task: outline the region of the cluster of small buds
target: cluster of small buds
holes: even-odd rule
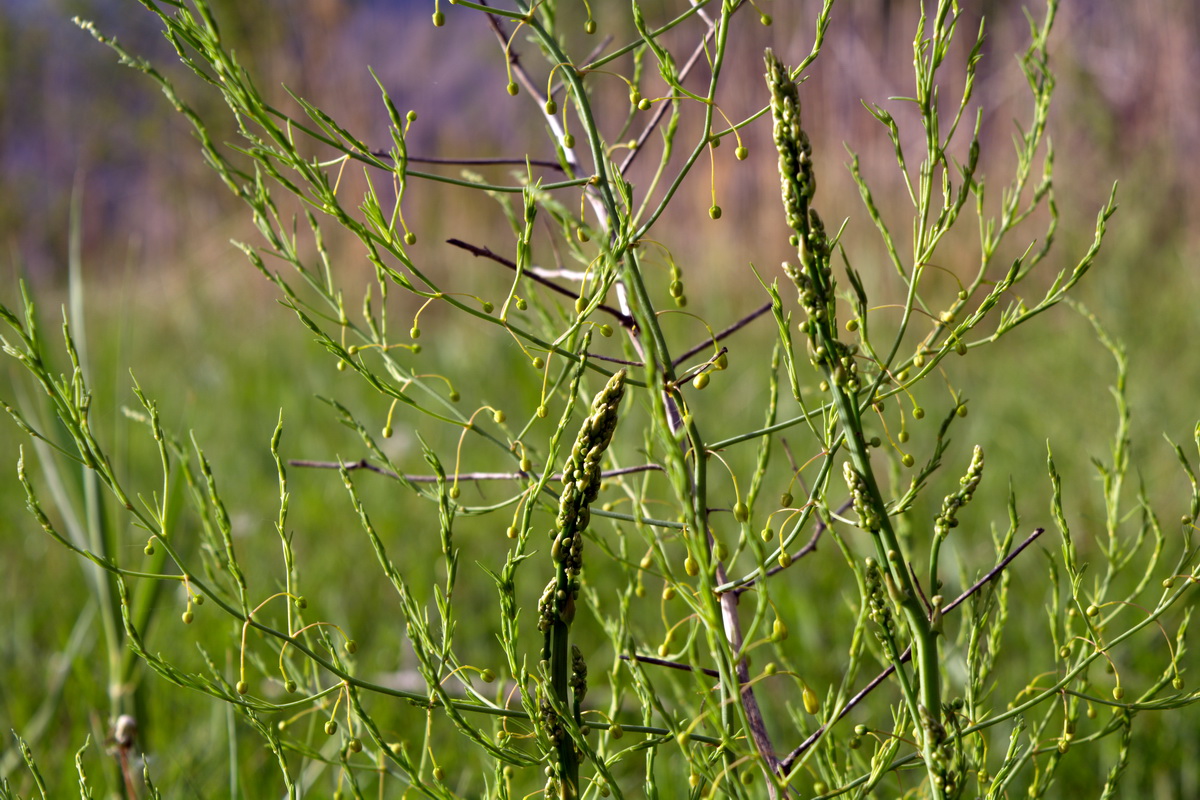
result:
[[[617,412],[624,390],[626,371],[622,370],[612,376],[606,385],[594,398],[589,415],[580,430],[563,474],[564,487],[560,499],[560,510],[556,521],[558,530],[565,534],[585,529],[590,518],[587,507],[599,494],[602,456],[610,443],[617,422]]]
[[[539,600],[538,607],[538,621],[537,625],[539,630],[545,632],[550,630],[557,616],[557,605],[555,601],[558,587],[557,578],[552,578],[545,588]],[[549,658],[549,652],[543,654],[543,658]]]
[[[570,685],[573,693],[574,703],[579,704],[587,693],[587,665],[580,648],[576,645],[572,645],[572,659]]]
[[[578,533],[570,535],[564,532],[556,534],[551,550],[552,558],[557,562],[563,563],[569,575],[577,575],[582,567],[582,536]]]
[[[957,513],[960,508],[970,502],[982,476],[984,461],[982,447],[976,446],[967,472],[960,480],[960,489],[955,493],[944,498],[940,512],[934,522],[935,535],[940,538],[945,538],[951,529],[958,526]]]
[[[782,199],[789,227],[798,231],[806,229],[808,221],[808,205],[815,193],[816,184],[811,161],[811,144],[801,125],[801,109],[797,87],[782,62],[768,49],[765,56],[767,84],[770,90],[774,142],[779,154],[779,167],[782,177]]]
[[[843,352],[837,359],[830,374],[834,383],[842,388],[847,392],[853,394],[860,388],[860,383],[857,364],[854,358],[854,348],[845,348]]]
[[[957,737],[948,737],[945,728],[932,712],[923,705],[919,705],[918,709],[924,742],[924,756],[931,768],[931,781],[946,795],[956,794],[963,769],[961,749],[955,745],[962,740]]]
[[[844,476],[851,495],[853,506],[859,520],[859,527],[873,534],[878,534],[882,526],[882,519],[862,476],[848,460],[843,467]]]
[[[579,590],[582,561],[583,534],[590,520],[589,505],[598,497],[601,481],[601,463],[616,426],[618,408],[623,395],[626,372],[622,370],[615,374],[593,400],[588,418],[583,423],[563,473],[564,482],[555,529],[550,532],[553,540],[551,555],[554,562],[562,567],[546,587],[539,601],[538,628],[547,634],[544,646],[545,658],[549,657],[549,632],[556,621],[570,623],[574,615],[574,602]]]
[[[870,619],[890,634],[894,633],[894,622],[892,610],[884,584],[883,574],[878,563],[874,558],[868,557],[866,561],[866,570],[865,575]]]
[[[547,698],[543,695],[539,700],[539,720],[541,731],[556,746],[563,741],[568,735],[562,725],[560,718]],[[540,695],[542,690],[538,690]]]

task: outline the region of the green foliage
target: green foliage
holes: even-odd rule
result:
[[[1184,686],[1189,589],[1200,574],[1193,534],[1200,496],[1188,451],[1174,447],[1192,490],[1186,514],[1164,526],[1141,491],[1131,511],[1125,353],[1080,306],[1117,362],[1118,432],[1103,477],[1103,534],[1080,534],[1051,452],[1047,461],[1052,497],[1046,525],[1022,524],[1012,492],[1004,522],[980,519],[969,504],[982,492],[1001,497],[979,447],[946,478],[940,469],[970,404],[947,366],[961,355],[985,360],[987,347],[1063,301],[1097,261],[1116,194],[1098,212],[1092,242],[1071,266],[1043,278],[1059,222],[1046,127],[1054,84],[1046,50],[1058,5],[1050,0],[1019,63],[1031,94],[1012,173],[993,202],[979,164],[984,114],[972,95],[984,29],[959,64],[951,55],[960,15],[951,1],[916,19],[914,95],[870,110],[892,147],[911,208],[882,208],[853,153],[849,168],[901,293],[876,297],[845,245],[850,223],[827,229],[816,178],[838,143],[810,141],[802,111],[804,74],[820,55],[835,3],[820,9],[810,53],[794,68],[767,51],[761,109],[732,122],[717,101],[725,60],[754,6],[734,1],[698,3],[670,19],[633,4],[629,44],[595,54],[588,36],[609,23],[558,1],[504,9],[458,0],[467,18],[494,28],[503,51],[502,91],[543,117],[554,159],[536,159],[532,142],[509,179],[418,169],[407,140],[422,120],[399,109],[377,77],[392,140],[386,150],[298,95],[295,115],[265,96],[226,42],[210,4],[144,0],[187,68],[228,103],[243,140],[222,146],[166,73],[84,22],[82,26],[156,84],[193,127],[209,165],[250,210],[263,242],[239,246],[313,340],[354,401],[326,400],[362,455],[317,462],[286,459],[283,415],[268,440],[277,494],[253,537],[227,500],[238,479],[164,424],[159,404],[135,382],[137,422],[159,466],[156,482],[124,468],[96,425],[79,295],[63,318],[61,354],[43,335],[31,294],[4,315],[4,345],[45,399],[4,404],[32,446],[18,457],[18,477],[35,520],[55,542],[84,559],[106,641],[112,790],[153,796],[154,755],[137,775],[138,726],[159,724],[142,688],[151,676],[206,697],[230,755],[221,762],[231,794],[460,797],[761,796],[1053,796],[1058,786],[1091,779],[1113,797],[1148,711],[1173,716],[1196,699]],[[687,277],[671,253],[671,205],[712,164],[710,217],[687,225],[722,224],[715,179],[719,143],[732,137],[735,169],[778,163],[786,241],[796,254],[778,271],[749,267],[765,294],[762,307],[718,331],[708,322],[728,310],[724,296]],[[493,198],[512,230],[504,252],[458,239],[452,245],[505,269],[505,282],[462,275],[425,256],[403,213],[437,185]],[[294,522],[298,469],[341,478],[342,527],[331,535]],[[1047,559],[1040,584],[1013,593],[1012,567],[1041,536]],[[741,135],[770,114],[776,154],[756,160]],[[326,238],[351,243],[370,271],[364,290]],[[19,740],[34,792],[46,793],[32,750]],[[974,212],[977,241],[949,242]],[[361,200],[341,186],[346,172],[362,172]],[[660,155],[641,187],[630,176],[655,151]],[[1010,623],[1044,608],[1045,628]],[[963,91],[945,106],[953,70]],[[174,596],[180,622],[160,618]],[[267,750],[239,743],[249,729]],[[1099,770],[1079,749],[1105,755]],[[753,334],[768,347],[738,347]],[[388,444],[400,432],[412,452]]]

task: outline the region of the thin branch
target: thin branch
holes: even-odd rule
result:
[[[943,614],[948,613],[1002,572],[1021,552],[1044,532],[1045,528],[1037,528],[1009,554],[957,598],[943,608]],[[896,670],[896,664],[891,664],[853,697],[842,708],[834,722],[840,721],[871,692]],[[830,723],[822,725],[780,762],[780,766],[783,772],[787,772],[795,760],[815,744],[825,732]],[[897,663],[905,663],[911,659],[911,646],[900,655]]]
[[[672,365],[677,366],[687,359],[705,349],[714,342],[719,342],[736,332],[771,309],[772,303],[767,303],[713,336],[713,340],[703,342],[691,348],[673,360]]]
[[[634,160],[641,151],[653,132],[660,124],[670,106],[668,103],[660,103],[645,128],[635,141],[635,146],[631,148],[625,159],[618,167],[618,171],[621,175],[625,175]],[[712,42],[716,34],[716,26],[707,17],[702,17],[708,26],[708,30],[682,68],[678,71],[677,79],[680,84],[685,80]],[[746,4],[741,3],[734,9],[734,13]]]
[[[775,774],[781,774],[780,765],[756,696],[750,685],[749,663],[744,654],[738,660],[735,666],[738,688],[750,735],[758,752],[765,762],[764,768]],[[727,639],[733,653],[743,653],[744,639],[738,611],[739,595],[735,593],[726,593],[720,596],[720,605]],[[728,581],[724,563],[717,562],[715,579],[719,585]],[[773,784],[768,783],[768,796],[775,799],[779,794]]]
[[[675,661],[654,657],[634,654],[630,655],[622,654],[618,657],[625,661],[634,661],[688,672],[697,671],[712,678],[719,679],[720,675],[718,671],[710,668],[697,668],[690,665]]]
[[[456,238],[450,238],[447,243],[465,250],[478,257],[484,257],[515,271],[517,267],[516,263],[497,254],[486,247],[473,245]],[[535,281],[563,295],[578,300],[578,294],[534,272],[526,271],[523,274]],[[601,304],[597,308],[614,316],[624,329],[636,330],[636,321],[630,316],[617,309],[607,305]]]
[[[819,537],[827,528],[825,522],[818,518],[814,531],[808,542],[802,547],[790,556],[789,567],[816,550]],[[739,595],[756,585],[758,579],[753,579],[730,590],[734,593]],[[764,577],[770,577],[788,568],[778,564],[766,570]],[[842,514],[852,506],[852,500],[847,500],[842,506],[837,509],[837,514]]]
[[[400,475],[390,470],[372,464],[364,458],[354,462],[335,462],[294,459],[288,461],[289,466],[301,468],[361,470],[366,470],[393,478],[403,478],[412,483],[421,484],[435,483],[440,479],[433,475]],[[500,481],[523,480],[534,476],[522,471],[512,472],[482,472],[458,473],[456,476],[459,481]],[[662,466],[655,464],[645,464],[601,471],[601,477],[605,478],[651,471],[664,471]],[[562,473],[553,473],[550,480],[563,481]]]
[[[638,361],[634,361],[588,352],[588,359],[595,359],[617,364],[634,367],[643,367],[645,363]]]
[[[405,160],[410,163],[416,163],[440,165],[455,165],[478,166],[496,165],[533,166],[547,168],[561,172],[565,172],[561,164],[555,161],[521,158],[441,158],[408,156]],[[389,152],[381,150],[370,151],[376,157],[389,159],[393,157]]]

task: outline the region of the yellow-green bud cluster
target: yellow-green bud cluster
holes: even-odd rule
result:
[[[816,188],[811,145],[801,125],[801,109],[797,85],[791,78],[786,67],[768,50],[766,55],[767,83],[770,91],[774,141],[778,152],[783,204],[787,223],[794,232],[792,243],[796,246],[800,262],[799,268],[785,262],[782,268],[799,290],[799,302],[807,316],[801,327],[808,336],[811,361],[828,372],[834,384],[851,393],[856,392],[859,384],[852,353],[839,346],[832,352],[830,342],[837,343],[834,332],[836,309],[835,288],[830,265],[828,238],[821,217],[810,207]]]
[[[865,580],[866,585],[870,619],[884,629],[885,635],[882,639],[886,647],[895,631],[895,626],[892,608],[884,584],[884,575],[877,561],[873,558],[867,557],[866,562]]]
[[[816,188],[811,159],[811,144],[801,125],[801,108],[797,86],[780,60],[768,49],[765,56],[767,72],[766,79],[770,92],[774,142],[779,155],[779,167],[782,177],[782,198],[788,225],[798,232],[806,232],[808,225],[808,207]]]
[[[967,473],[960,480],[960,489],[955,493],[944,498],[939,515],[935,518],[934,527],[936,536],[944,538],[948,535],[950,529],[957,527],[958,523],[956,516],[959,509],[970,502],[981,479],[984,463],[983,450],[976,445]]]
[[[578,705],[587,693],[587,665],[580,648],[576,645],[572,645],[572,659],[570,685],[573,693],[574,702]]]
[[[543,695],[539,702],[539,719],[541,723],[541,729],[552,742],[556,744],[567,735],[558,716],[549,700]]]
[[[582,425],[563,473],[564,482],[556,524],[555,558],[565,563],[569,574],[576,574],[581,566],[581,533],[590,521],[589,505],[598,497],[601,479],[601,467],[604,453],[611,441],[617,420],[617,411],[624,392],[625,370],[621,370],[614,375],[594,398],[589,415]]]
[[[616,425],[618,408],[623,395],[626,372],[622,370],[613,375],[591,404],[589,415],[582,425],[563,473],[563,486],[555,529],[550,532],[554,540],[551,550],[552,558],[561,568],[547,586],[539,602],[539,629],[548,634],[543,651],[548,655],[550,646],[548,633],[557,620],[570,624],[574,615],[574,602],[579,590],[579,576],[582,566],[583,533],[590,520],[589,506],[599,494],[603,455],[610,443]]]
[[[924,741],[924,756],[931,769],[931,781],[948,796],[956,794],[959,787],[958,783],[964,767],[961,750],[955,745],[960,741],[957,736],[948,738],[945,728],[932,712],[922,704],[918,708]]]
[[[544,632],[549,631],[554,622],[560,615],[560,604],[558,600],[559,587],[557,577],[551,579],[545,588],[539,600],[538,609],[538,629]],[[543,658],[549,658],[549,645],[548,640]]]
[[[853,507],[858,517],[860,528],[877,535],[882,526],[882,518],[862,476],[848,460],[843,466],[844,477],[851,495]]]

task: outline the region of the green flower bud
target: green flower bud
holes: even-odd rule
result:
[[[569,133],[565,133],[562,138],[562,146],[569,149],[575,147],[575,139],[573,135]]]
[[[595,33],[597,28],[596,24],[594,20],[589,18],[585,23],[584,28],[586,34],[591,35]]]
[[[807,684],[803,684],[802,699],[806,712],[812,715],[816,715],[820,709],[820,703],[817,694]]]
[[[507,85],[506,90],[510,96],[515,96],[519,93],[519,89],[518,85],[514,82],[510,81]]]
[[[735,156],[737,160],[741,161],[745,160],[748,156],[748,149],[744,146],[738,146],[735,150]]]
[[[443,13],[440,10],[433,13],[432,17],[432,21],[435,27],[442,27],[445,23],[445,18]]]
[[[404,235],[404,241],[406,245],[411,246],[415,244],[417,240],[416,234],[410,231]]]
[[[235,686],[235,691],[240,695],[245,695],[248,691],[248,683],[244,680],[239,680]]]
[[[545,104],[545,113],[549,115],[553,115],[557,113],[558,107],[556,102],[553,98],[549,98]]]
[[[720,219],[722,215],[722,210],[719,206],[714,204],[709,210],[709,215],[711,219],[715,221]]]
[[[352,655],[356,653],[358,648],[356,641],[352,639],[348,639],[344,644],[344,649],[346,653]]]
[[[709,374],[705,372],[701,372],[695,376],[692,382],[693,387],[698,390],[702,390],[709,384],[710,380]]]
[[[293,679],[289,679],[285,681],[284,686],[285,691],[290,694],[297,692],[298,687],[297,683]]]
[[[181,618],[183,623],[189,625],[193,622],[194,618],[193,612],[189,609],[182,612]]]

